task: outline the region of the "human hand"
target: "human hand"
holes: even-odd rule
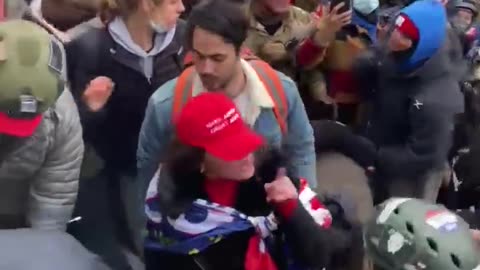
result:
[[[104,107],[111,95],[114,87],[114,83],[109,77],[99,76],[92,80],[87,87],[83,95],[83,99],[90,110],[94,112],[98,111]]]
[[[320,101],[325,104],[329,105],[333,105],[334,101],[329,95],[328,96],[326,83],[323,81],[315,83],[311,86],[311,90],[312,98],[316,101]]]
[[[341,13],[339,13],[341,8],[346,4],[340,3],[331,9],[329,6],[320,5],[316,13],[312,15],[312,19],[315,23],[316,29],[313,39],[319,46],[325,47],[331,42],[335,39],[336,33],[344,26],[351,22],[352,12],[351,10]]]
[[[264,186],[267,196],[267,202],[277,204],[293,199],[298,199],[298,192],[289,177],[286,176],[286,168],[280,168],[277,173],[276,179],[270,183],[266,183]]]

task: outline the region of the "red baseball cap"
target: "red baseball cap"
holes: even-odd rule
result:
[[[23,119],[10,117],[7,113],[0,112],[0,134],[3,134],[16,137],[27,137],[31,136],[42,121],[42,114],[37,115],[32,118],[27,118]]]
[[[412,40],[417,41],[419,38],[419,31],[415,24],[414,23],[409,17],[404,14],[400,14],[395,21],[396,29],[404,35]]]
[[[234,103],[226,95],[219,93],[202,93],[186,103],[176,119],[175,124],[176,134],[181,143],[204,149],[208,153],[224,161],[234,161],[242,159],[259,148],[263,143],[263,138],[251,130],[243,121]]]

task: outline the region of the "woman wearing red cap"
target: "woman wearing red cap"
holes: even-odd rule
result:
[[[348,254],[355,251],[352,226],[342,218],[340,205],[333,203],[337,211],[329,211],[320,201],[304,180],[290,179],[282,165],[284,161],[281,155],[273,151],[262,151],[264,158],[258,167],[254,153],[263,146],[263,139],[245,124],[232,101],[221,93],[205,93],[191,99],[179,114],[175,123],[176,138],[172,146],[170,161],[165,164],[166,169],[161,173],[168,173],[170,177],[159,177],[156,191],[147,193],[146,211],[148,218],[148,235],[146,243],[146,269],[235,269],[258,270],[289,269],[293,266],[320,269],[334,264],[332,258],[341,253]]]

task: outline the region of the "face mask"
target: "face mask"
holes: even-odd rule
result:
[[[168,32],[168,29],[164,26],[161,24],[157,23],[153,21],[150,21],[150,25],[151,27],[156,33],[161,34]]]
[[[364,15],[367,15],[371,13],[376,9],[379,7],[379,0],[354,0],[353,3],[353,5],[354,9]]]
[[[390,52],[390,55],[392,59],[393,60],[397,63],[402,63],[408,59],[411,55],[411,51],[410,49],[406,49],[408,50]]]

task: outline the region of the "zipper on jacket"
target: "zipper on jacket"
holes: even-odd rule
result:
[[[199,269],[203,270],[207,270],[209,269],[205,267],[201,262],[201,257],[197,256],[192,256],[194,262],[199,268]]]

